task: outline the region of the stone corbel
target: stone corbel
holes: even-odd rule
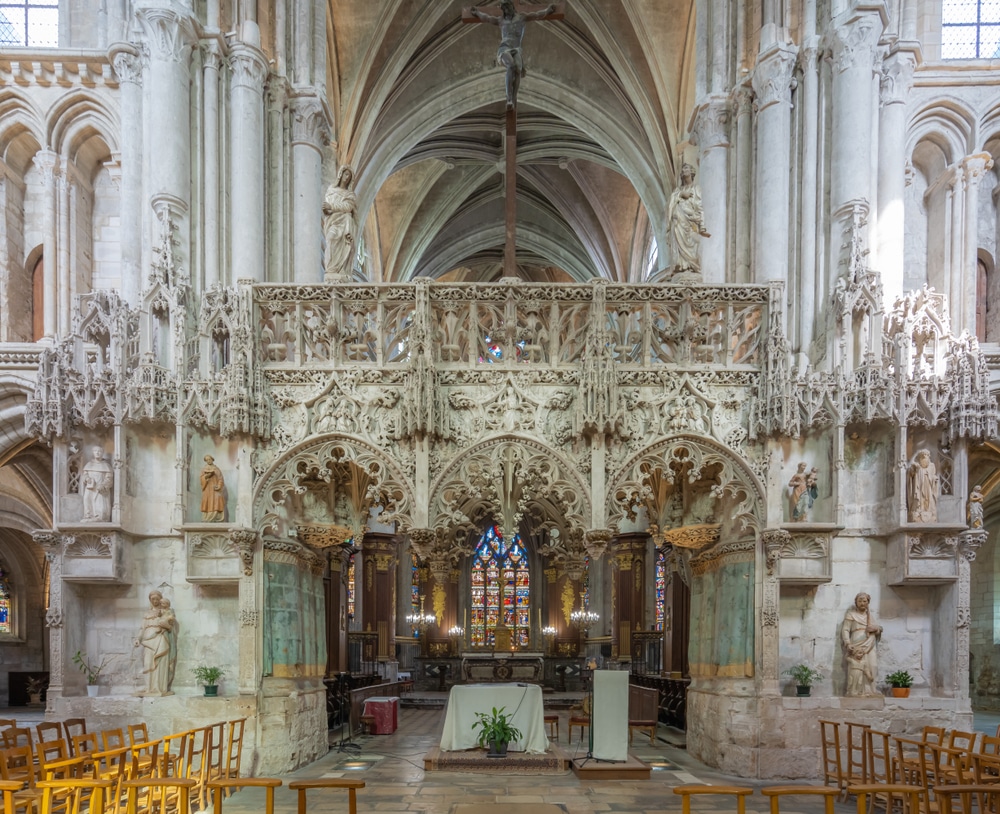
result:
[[[243,574],[248,577],[253,575],[253,561],[257,538],[257,534],[254,530],[245,528],[235,528],[230,531],[230,538],[243,565]]]
[[[958,539],[958,554],[970,563],[975,561],[978,550],[988,539],[988,532],[984,529],[972,529],[960,532]]]
[[[793,523],[781,528],[789,535],[782,541],[776,555],[775,570],[782,582],[813,585],[831,582],[831,558],[832,540],[842,528],[831,524],[809,523]]]
[[[587,530],[584,534],[584,547],[591,561],[599,559],[602,557],[613,536],[613,532],[608,529],[593,529]]]
[[[75,530],[71,533],[63,535],[63,561],[62,576],[65,581],[87,584],[109,582],[124,583],[127,570],[125,562],[127,545],[125,536],[119,531],[102,530],[98,531]]]
[[[781,529],[764,529],[761,534],[761,539],[765,555],[768,575],[774,575],[777,569],[782,553],[782,549],[790,543],[791,535],[787,530]]]
[[[969,531],[970,538],[967,543],[959,530],[945,526],[926,526],[918,527],[906,527],[889,536],[887,551],[887,581],[889,585],[921,585],[954,583],[959,577],[959,558],[971,561],[983,538],[980,531]]]

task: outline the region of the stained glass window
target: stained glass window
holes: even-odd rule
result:
[[[666,575],[665,554],[660,550],[657,555],[655,574],[655,630],[660,631],[664,630],[665,605]]]
[[[10,586],[4,567],[0,563],[0,634],[10,634],[13,632],[12,623],[12,602]]]
[[[411,554],[411,614],[415,615],[420,612],[420,595],[419,572],[418,558],[415,554]],[[418,637],[419,631],[418,626],[411,626],[411,632],[414,637]]]
[[[58,0],[23,0],[16,2],[9,0],[0,0],[0,46],[29,47],[56,47],[58,43]]]
[[[510,629],[512,645],[517,648],[527,648],[530,642],[530,577],[526,552],[522,546],[519,536],[515,535],[510,545],[503,539],[498,528],[493,525],[483,534],[473,559],[471,573],[471,599],[470,642],[473,647],[493,647],[498,621],[502,618],[504,625]]]
[[[355,555],[352,553],[349,558],[347,576],[347,604],[348,620],[355,620],[356,603],[355,584]]]
[[[1000,0],[944,0],[942,8],[942,58],[947,59],[1000,59]]]

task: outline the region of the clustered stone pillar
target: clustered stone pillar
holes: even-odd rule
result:
[[[32,160],[39,171],[44,192],[43,235],[43,329],[45,337],[52,338],[57,335],[57,297],[56,272],[57,266],[55,258],[57,241],[56,236],[56,188],[58,165],[58,157],[56,153],[48,149],[38,150]]]
[[[123,298],[133,307],[138,304],[142,287],[142,65],[138,50],[133,46],[120,43],[112,47],[110,55],[119,82],[121,102],[121,177],[120,181],[121,291]]]
[[[292,99],[293,228],[294,239],[292,244],[294,279],[298,284],[311,284],[320,281],[323,275],[322,260],[322,152],[329,139],[326,119],[319,99],[314,96],[303,96]]]
[[[713,237],[701,241],[701,268],[703,283],[720,284],[726,283],[728,234],[728,206],[727,183],[731,105],[727,96],[709,98],[696,112],[693,127],[700,153],[699,184],[701,188],[706,229]]]
[[[361,579],[360,590],[364,612],[364,630],[378,633],[378,644],[377,657],[379,661],[395,659],[395,627],[396,571],[399,554],[399,544],[396,535],[369,532],[365,535],[361,549]],[[358,575],[356,571],[355,580],[355,591],[359,590]]]
[[[340,672],[346,672],[349,668],[347,656],[348,627],[347,610],[347,576],[350,554],[342,548],[329,550],[328,559],[328,572],[325,584],[327,638],[327,676],[333,676]]]

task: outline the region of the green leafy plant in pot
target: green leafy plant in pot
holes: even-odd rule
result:
[[[218,692],[218,682],[224,675],[222,668],[214,666],[199,666],[191,670],[195,675],[198,682],[204,684],[204,695],[210,697],[217,696]]]
[[[797,696],[810,696],[811,692],[811,686],[814,682],[823,678],[821,673],[805,664],[799,664],[785,670],[783,674],[791,676],[794,680],[796,684]]]
[[[478,730],[478,742],[480,747],[491,747],[486,757],[506,757],[508,743],[517,741],[522,737],[522,733],[511,724],[513,715],[505,713],[505,707],[497,708],[493,707],[491,713],[475,712],[477,721],[472,724],[472,730]]]
[[[89,696],[94,697],[98,695],[98,685],[99,677],[107,665],[113,660],[113,656],[106,656],[97,664],[90,662],[86,654],[78,650],[72,658],[73,663],[87,676],[87,690]]]
[[[908,697],[913,680],[913,676],[907,671],[901,669],[887,675],[885,679],[891,688],[892,695],[895,697]]]

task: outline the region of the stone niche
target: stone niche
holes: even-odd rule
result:
[[[190,524],[184,528],[187,567],[186,580],[192,583],[225,583],[239,580],[243,573],[243,569],[238,549],[230,537],[228,527],[214,522],[214,524]]]
[[[831,567],[832,540],[842,528],[830,524],[796,523],[782,526],[787,535],[780,546],[777,573],[781,582],[791,584],[815,585],[830,582],[832,578]]]
[[[126,583],[126,575],[130,572],[127,560],[130,547],[121,531],[95,530],[66,532],[63,553],[62,577],[66,582],[87,583],[98,583],[103,582]]]
[[[930,528],[923,526],[918,529],[902,529],[889,536],[887,551],[887,584],[894,586],[920,584],[927,585],[944,584],[956,581],[958,577],[957,555],[960,541],[958,530],[953,527]]]

